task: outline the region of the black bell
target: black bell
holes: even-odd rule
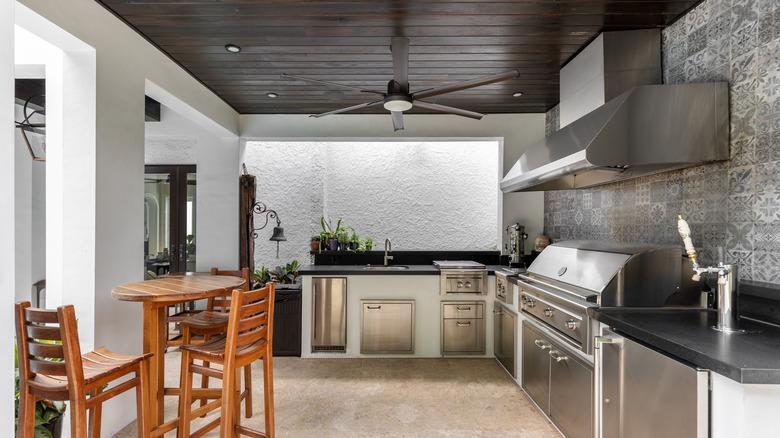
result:
[[[273,234],[269,240],[272,241],[285,241],[287,240],[284,235],[284,229],[281,227],[274,227],[273,230]]]

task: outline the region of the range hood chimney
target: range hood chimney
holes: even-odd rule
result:
[[[561,70],[561,122],[562,128],[529,148],[507,174],[499,186],[503,192],[554,190],[582,188],[728,159],[728,84],[724,83],[661,85],[660,31],[656,29],[605,33],[601,35]]]

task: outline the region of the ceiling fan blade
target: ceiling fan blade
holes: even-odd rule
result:
[[[394,131],[402,130],[404,129],[403,120],[403,112],[401,111],[392,111],[391,114],[392,114],[392,118],[394,129]]]
[[[462,109],[446,106],[438,104],[415,100],[414,103],[414,107],[432,110],[451,114],[470,118],[479,120],[485,116],[484,114]]]
[[[409,39],[402,37],[393,37],[391,41],[391,47],[393,66],[393,78],[401,87],[401,93],[409,93],[408,73],[409,57]]]
[[[443,94],[462,90],[477,87],[520,77],[519,71],[515,69],[515,70],[465,81],[433,88],[412,93],[413,98],[418,99],[422,99]]]
[[[384,93],[378,91],[370,90],[366,90],[361,88],[343,84],[310,78],[293,75],[282,73],[280,76],[287,79],[294,79],[327,85],[347,88],[367,93],[372,93],[376,94],[383,95]]]
[[[384,102],[381,100],[364,103],[352,106],[331,111],[323,113],[310,115],[310,117],[318,118],[324,116],[342,113],[359,109],[375,105]]]

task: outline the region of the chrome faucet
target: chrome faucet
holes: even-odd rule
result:
[[[386,238],[385,242],[384,265],[387,266],[389,265],[388,261],[393,259],[393,256],[389,256],[388,253],[392,250],[392,246],[391,242],[389,238]]]

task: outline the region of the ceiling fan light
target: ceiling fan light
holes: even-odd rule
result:
[[[384,108],[390,111],[400,111],[402,112],[411,109],[413,105],[411,97],[407,95],[400,94],[396,95],[388,95],[384,100],[383,104]]]

